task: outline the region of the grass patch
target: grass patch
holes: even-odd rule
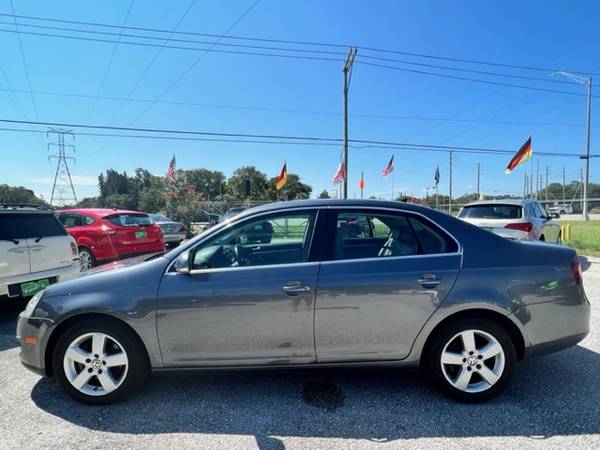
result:
[[[570,224],[570,240],[565,243],[576,250],[578,254],[590,256],[600,256],[600,221],[590,221],[586,222],[582,221],[558,221],[562,225]]]

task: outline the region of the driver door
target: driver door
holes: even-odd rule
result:
[[[310,246],[317,218],[317,210],[301,210],[253,217],[235,223],[188,251],[190,273],[183,273],[173,270],[166,273],[159,289],[157,311],[157,325],[164,367],[236,366],[253,365],[301,364],[315,362],[313,325],[314,315],[314,302],[319,262],[310,260]]]

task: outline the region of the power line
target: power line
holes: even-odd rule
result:
[[[329,58],[323,57],[309,56],[256,52],[246,52],[230,50],[214,49],[167,45],[163,45],[140,42],[125,41],[121,40],[120,44],[157,48],[165,47],[169,49],[219,53],[237,55],[262,56],[285,58],[304,60],[327,61],[339,62],[344,60],[342,59]],[[51,37],[65,39],[104,43],[116,43],[117,40],[93,38],[78,36],[60,35],[56,34],[20,31],[21,34],[45,37]],[[14,30],[0,29],[0,32],[11,33],[17,33]]]
[[[101,92],[105,84],[106,79],[110,70],[121,38],[124,31],[122,27],[118,36],[117,41],[114,45],[99,87],[98,89],[88,116],[88,120],[91,118],[95,110],[95,108]],[[135,0],[130,0],[130,3],[123,21],[123,27],[127,22],[130,14]]]
[[[32,92],[32,87],[28,67],[23,47],[21,36],[16,19],[13,16],[15,31],[17,35],[22,62],[24,67],[26,78],[29,90],[31,94],[31,99],[36,119],[38,119],[38,112],[37,107],[34,96]],[[14,7],[13,0],[10,0],[11,8],[13,15],[15,15],[15,11]]]
[[[207,53],[208,51],[213,49],[230,31],[250,13],[261,0],[255,0],[217,39],[207,50],[207,52],[200,54],[192,64],[191,64],[165,89],[136,117],[133,123],[135,123],[148,111],[170,91],[194,68]]]
[[[525,126],[585,127],[585,124],[558,122],[519,121],[466,118],[443,117],[437,116],[421,116],[367,113],[351,113],[350,117],[398,120],[431,121],[446,122],[491,124]],[[155,103],[168,105],[223,109],[229,109],[249,111],[258,111],[297,114],[329,116],[342,116],[341,112],[283,108],[262,106],[206,103],[170,100],[160,100]],[[96,95],[39,90],[32,90],[35,95],[88,99],[94,99]],[[98,100],[123,101],[138,103],[152,103],[153,99],[118,97],[120,96],[98,96]],[[29,94],[28,90],[0,88],[0,92]],[[591,125],[595,127],[600,127],[600,125]]]
[[[150,62],[138,78],[126,96],[127,100],[132,95],[149,72],[154,65],[158,58],[166,47],[171,38],[172,33],[167,36],[162,45],[158,45],[159,49],[154,56]],[[176,31],[195,4],[197,0],[192,0],[183,14],[180,18],[173,30],[173,32]],[[118,114],[121,110],[125,103],[125,100],[119,104],[117,108],[110,117],[106,124],[110,123]]]
[[[513,84],[503,82],[464,77],[430,72],[421,70],[411,69],[388,65],[361,61],[357,61],[358,64],[376,67],[407,72],[432,76],[451,79],[481,83],[529,90],[577,96],[586,96],[585,94],[560,90]]]
[[[201,131],[189,130],[128,127],[122,127],[102,125],[37,121],[31,121],[8,119],[0,119],[1,123],[21,124],[56,127],[124,131],[129,131],[143,133],[155,133],[180,135],[231,138],[240,138],[288,141],[297,141],[311,143],[324,143],[341,144],[343,140],[339,138],[332,138],[313,136],[258,134]],[[348,139],[356,148],[393,148],[409,150],[436,151],[452,151],[460,153],[504,154],[515,155],[515,149],[495,149],[476,147],[470,147],[450,145],[407,143],[358,139]],[[538,156],[580,157],[580,154],[570,153],[535,151]],[[600,155],[590,155],[596,158]]]
[[[414,57],[439,60],[469,64],[490,66],[532,71],[540,71],[548,73],[567,69],[561,68],[562,69],[525,65],[520,65],[473,59],[449,57],[416,52],[409,52],[396,49],[389,49],[358,45],[354,44],[354,46],[360,50],[367,51],[390,54],[395,54]],[[345,49],[353,45],[352,43],[340,43],[322,42],[268,38],[263,38],[244,36],[230,36],[226,39],[233,40],[248,41],[326,47]],[[35,16],[8,14],[0,13],[0,16],[74,25],[81,25],[97,27],[121,29],[119,25],[97,22],[70,20]],[[128,26],[123,28],[128,30],[158,33],[169,33],[172,31],[158,28]],[[208,37],[218,37],[218,34],[186,31],[178,31],[173,34],[182,35]],[[568,69],[570,72],[589,75],[600,76],[600,73]]]
[[[108,39],[88,38],[90,37],[61,35],[48,33],[42,33],[21,31],[18,33],[37,36],[76,40],[103,43],[119,43],[129,45],[158,48],[162,50],[166,48],[171,49],[197,51],[205,53],[210,52],[234,55],[260,56],[304,60],[337,62],[341,62],[341,59],[326,57],[279,53],[270,53],[216,49],[211,47],[205,48],[154,44],[145,42],[119,41]],[[471,78],[431,72],[363,61],[357,61],[357,63],[364,65],[438,77],[487,84],[544,92],[562,94],[576,96],[584,96],[585,94],[554,89],[542,88],[508,83],[490,80]],[[13,30],[0,29],[0,32],[13,33],[17,32]],[[281,51],[291,51],[293,50],[282,48]],[[498,76],[504,76],[501,74],[495,74]],[[597,94],[592,97],[598,97]]]

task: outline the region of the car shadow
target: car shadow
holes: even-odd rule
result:
[[[15,337],[16,333],[16,324],[18,316],[23,309],[25,308],[27,300],[17,300],[9,299],[11,300],[6,300],[0,304],[0,351],[7,350],[18,346],[18,342]]]
[[[418,374],[395,370],[335,370],[179,375],[157,376],[140,392],[124,402],[108,406],[93,407],[79,404],[68,398],[52,380],[42,379],[34,386],[31,396],[36,405],[43,410],[81,427],[117,433],[149,434],[176,433],[198,433],[254,435],[259,448],[284,448],[278,437],[350,438],[381,442],[429,437],[525,436],[534,439],[546,439],[554,436],[596,434],[600,432],[597,409],[600,402],[600,377],[592,375],[600,372],[600,354],[578,346],[562,352],[525,361],[517,367],[512,385],[499,397],[485,404],[469,405],[457,403],[444,398],[428,387]]]

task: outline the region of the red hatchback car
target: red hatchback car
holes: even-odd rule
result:
[[[128,210],[88,208],[84,209],[74,209],[57,211],[57,216],[68,232],[76,241],[79,249],[80,262],[82,271],[86,271],[98,264],[123,258],[142,254],[162,252],[165,248],[162,232],[159,226],[154,223],[147,214]]]

